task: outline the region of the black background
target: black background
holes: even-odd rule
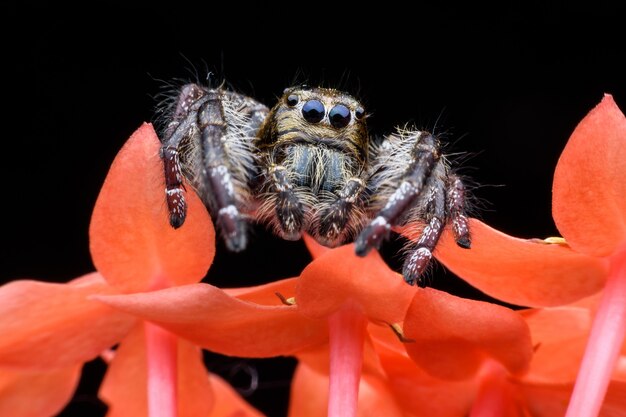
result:
[[[153,121],[164,79],[205,79],[208,73],[271,106],[284,88],[296,82],[341,87],[358,96],[366,105],[372,131],[380,135],[408,122],[443,133],[451,151],[468,154],[460,171],[474,180],[478,216],[491,225],[519,237],[543,237],[557,234],[550,211],[552,173],[560,153],[577,122],[609,92],[623,109],[626,105],[626,68],[623,62],[624,38],[620,27],[624,9],[596,4],[592,9],[561,4],[495,7],[417,7],[412,11],[386,4],[384,8],[310,1],[299,4],[303,11],[295,12],[266,3],[252,7],[210,4],[201,9],[173,3],[166,7],[119,7],[63,10],[50,6],[3,6],[3,100],[1,173],[3,221],[0,281],[24,278],[63,282],[93,270],[89,254],[87,233],[91,210],[111,162],[122,144],[143,121]],[[207,281],[223,287],[256,284],[298,274],[309,258],[301,243],[283,242],[258,227],[247,252],[233,256],[221,246]],[[259,374],[260,386],[248,399],[271,416],[283,416],[292,360],[260,361],[206,355],[209,368],[226,376],[242,365]],[[103,366],[97,361],[88,365],[77,396],[62,415],[103,415],[105,409],[94,397]],[[438,267],[432,285],[464,296],[483,296]],[[393,267],[399,266],[393,252],[398,246],[391,243],[383,253]],[[240,373],[230,381],[245,388],[247,378]]]

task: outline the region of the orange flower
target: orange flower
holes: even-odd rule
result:
[[[274,292],[281,291],[287,293],[292,284],[288,280],[260,287],[225,291],[210,285],[197,283],[206,273],[215,252],[213,227],[204,207],[194,192],[187,193],[189,219],[182,228],[175,230],[168,223],[163,200],[162,166],[158,156],[158,141],[150,128],[149,137],[143,139],[136,152],[114,163],[94,210],[91,226],[91,252],[98,270],[110,281],[124,289],[126,293],[102,294],[91,298],[152,323],[135,329],[137,333],[146,332],[148,351],[143,353],[143,345],[131,347],[123,360],[119,358],[126,343],[122,343],[101,388],[101,396],[111,404],[128,404],[120,399],[138,397],[146,385],[144,371],[128,375],[133,368],[130,363],[146,355],[148,362],[148,398],[170,402],[149,404],[150,415],[176,405],[190,407],[204,403],[210,406],[210,395],[198,392],[197,387],[205,384],[196,383],[196,390],[184,390],[181,372],[185,370],[200,377],[200,361],[191,367],[191,359],[181,358],[183,352],[199,351],[200,346],[219,353],[251,357],[267,357],[286,354],[326,339],[325,327],[311,325],[310,321],[295,312],[295,307],[281,304]],[[149,385],[152,380],[171,380],[167,373],[174,373],[176,369],[162,369],[156,365],[168,364],[181,367],[178,372],[180,399],[166,397],[167,387]],[[164,378],[151,378],[150,369],[160,369],[166,373]],[[131,377],[142,377],[130,389],[126,386]],[[116,366],[116,360],[125,364]],[[156,366],[150,367],[152,359]]]
[[[509,355],[506,348],[516,346],[502,337],[503,344],[482,345],[474,342],[477,332],[455,324],[454,322],[471,320],[466,314],[472,302],[448,295],[439,297],[433,290],[415,299],[409,310],[405,327],[405,336],[415,338],[417,342],[402,344],[382,331],[375,334],[374,342],[391,391],[408,414],[413,415],[514,417],[519,416],[550,417],[563,416],[576,375],[576,364],[580,361],[591,322],[591,315],[588,309],[576,306],[525,310],[514,313],[524,320],[529,329],[534,346],[530,367],[522,371],[497,362],[494,358]],[[614,374],[602,412],[605,417],[622,415],[626,409],[626,370],[622,369]],[[462,357],[475,366],[468,368],[453,366]],[[424,315],[425,310],[436,315],[434,324],[432,316]],[[442,327],[438,322],[444,320],[450,325]],[[435,371],[440,378],[430,376]],[[479,334],[485,329],[477,329]]]
[[[322,248],[307,237],[306,242],[316,258],[302,273],[297,284],[295,300],[301,315],[329,322],[329,346],[304,351],[296,354],[301,361],[296,372],[292,388],[291,415],[306,416],[322,415],[327,406],[329,416],[383,415],[390,416],[405,414],[449,416],[458,415],[459,410],[467,411],[472,397],[460,390],[473,384],[461,381],[441,381],[436,378],[466,379],[474,375],[487,357],[513,374],[521,373],[527,369],[532,353],[529,331],[522,317],[507,308],[487,303],[461,299],[438,291],[406,286],[399,273],[393,272],[375,251],[364,258],[356,257],[353,244],[330,250]],[[390,356],[404,358],[403,369],[417,369],[420,374],[413,378],[417,384],[403,394],[422,404],[420,412],[402,405],[387,378],[382,358],[387,352],[381,347],[381,340],[394,339],[400,350]],[[388,326],[404,322],[405,336],[414,340],[402,346]],[[417,352],[419,368],[406,354],[413,350]],[[437,396],[447,396],[446,401],[436,403]],[[326,385],[329,393],[320,392]],[[459,337],[449,338],[451,332]],[[421,414],[427,409],[432,414]],[[464,343],[460,335],[465,335]]]
[[[247,289],[221,290],[206,284],[194,284],[140,294],[101,296],[100,300],[114,307],[155,323],[171,332],[207,349],[229,355],[252,357],[267,357],[281,355],[296,355],[316,348],[331,352],[331,381],[330,393],[334,393],[328,415],[349,417],[355,410],[356,392],[359,380],[365,326],[369,320],[392,323],[401,321],[409,304],[413,291],[387,267],[377,254],[373,253],[363,259],[354,255],[354,246],[350,245],[327,252],[307,267],[298,279],[289,279]],[[290,299],[295,295],[296,305],[285,305],[276,297],[276,293]],[[379,303],[380,299],[395,300],[391,303]],[[324,347],[330,338],[330,348]]]
[[[405,321],[410,306],[425,292],[449,302],[443,293],[406,286],[400,275],[392,271],[375,251],[364,258],[355,256],[353,244],[330,250],[320,246],[307,237],[306,242],[317,257],[302,273],[298,279],[289,279],[246,289],[221,290],[206,284],[192,284],[143,293],[100,296],[99,300],[128,313],[157,324],[168,331],[207,349],[229,355],[249,357],[266,357],[280,355],[294,355],[301,359],[294,381],[290,414],[301,416],[325,414],[346,417],[357,415],[357,395],[360,386],[360,401],[375,400],[367,405],[360,403],[358,407],[376,408],[377,414],[391,416],[391,409],[399,409],[393,398],[381,399],[379,392],[387,392],[378,359],[369,339],[373,328],[382,328],[389,336],[394,337],[388,325]],[[476,334],[471,343],[512,373],[523,371],[528,365],[532,352],[528,330],[522,318],[506,308],[467,300],[468,307],[456,314],[467,314],[467,320],[454,322],[454,326]],[[475,372],[477,356],[463,351],[448,355],[447,362],[440,367],[432,363],[435,374],[442,368],[456,369],[460,372]],[[432,391],[442,390],[450,396],[461,383],[454,382],[427,388]],[[447,314],[431,328],[442,332],[451,325],[444,320],[452,314]],[[328,401],[319,393],[308,395],[307,390],[320,388],[329,393]],[[275,296],[276,292],[296,304],[285,305]],[[453,401],[448,401],[442,407],[460,407]],[[429,340],[418,335],[416,339],[428,344]],[[363,355],[365,362],[362,378],[361,373]],[[431,382],[435,380],[432,376],[423,376]],[[463,404],[467,405],[467,397],[463,397]],[[311,373],[312,365],[318,373]]]
[[[159,142],[151,126],[145,124],[132,135],[113,163],[94,208],[90,230],[91,254],[98,271],[65,284],[49,284],[32,281],[15,281],[0,288],[0,365],[0,415],[27,416],[54,415],[65,405],[75,388],[82,364],[119,343],[100,390],[100,395],[109,406],[109,416],[154,416],[195,415],[230,416],[261,416],[234,394],[233,390],[215,377],[209,378],[198,347],[152,324],[143,322],[93,299],[107,295],[178,287],[201,280],[211,264],[215,250],[213,226],[203,205],[195,195],[189,194],[190,223],[180,230],[174,230],[169,226],[163,202],[162,166],[158,155]]]
[[[500,343],[482,346],[473,342],[477,336],[477,330],[467,330],[468,326],[454,325],[455,321],[477,320],[491,327],[488,316],[482,318],[468,309],[469,301],[447,295],[435,297],[431,294],[425,293],[423,297],[414,299],[405,322],[405,335],[412,338],[417,334],[427,339],[428,343],[412,343],[405,345],[409,356],[419,365],[431,374],[437,371],[442,378],[459,378],[473,376],[477,388],[470,416],[516,416],[520,415],[545,416],[558,416],[564,414],[566,402],[562,401],[571,391],[575,378],[575,370],[583,353],[584,341],[588,335],[590,324],[590,310],[582,307],[565,307],[521,310],[516,313],[500,311],[492,314],[515,314],[524,320],[529,329],[534,349],[530,369],[522,369],[510,366],[505,370],[502,359],[497,363],[493,358],[515,359],[510,350],[515,341],[504,336],[499,337]],[[613,410],[626,411],[626,372],[614,375],[611,383],[612,397],[605,402],[604,415],[612,415]],[[446,366],[452,357],[460,354],[473,358],[475,367],[464,370],[457,366]],[[433,325],[433,321],[442,320],[444,316],[448,325],[443,332]],[[423,313],[428,310],[435,315],[428,317]],[[486,353],[490,353],[492,358],[486,359]],[[497,335],[498,329],[489,329]]]
[[[75,390],[83,363],[96,357],[102,351],[120,340],[133,324],[132,319],[107,307],[87,300],[87,295],[109,290],[106,283],[97,273],[63,284],[53,284],[25,280],[12,282],[0,287],[0,328],[3,335],[0,339],[0,415],[33,416],[55,415],[63,408]]]
[[[585,352],[585,346],[592,325],[593,311],[580,303],[568,306],[542,309],[530,309],[520,312],[530,327],[536,351],[529,372],[520,380],[512,381],[528,399],[528,407],[532,415],[547,416],[561,416],[565,414],[569,398],[576,380],[578,367]],[[623,366],[616,369],[610,377],[610,384],[603,404],[599,408],[601,416],[617,416],[626,414],[626,370]],[[621,355],[620,361],[626,361],[626,350]]]
[[[295,297],[300,314],[316,319],[327,321],[329,326],[329,352],[328,417],[351,417],[357,415],[357,403],[361,374],[366,329],[368,322],[386,323],[390,324],[401,322],[415,290],[407,287],[403,280],[398,278],[398,274],[391,271],[377,253],[370,253],[366,258],[360,258],[355,255],[354,245],[346,245],[333,250],[324,250],[307,237],[307,244],[318,257],[304,269],[299,279]]]
[[[356,416],[375,415],[394,416],[486,417],[552,417],[564,415],[575,378],[575,365],[580,361],[591,322],[591,311],[584,306],[532,309],[515,312],[500,306],[460,298],[431,289],[417,290],[408,309],[404,323],[404,337],[412,339],[403,343],[385,326],[371,322],[367,325]],[[332,369],[329,365],[331,353],[325,346],[298,353],[300,361],[295,373],[291,393],[290,416],[308,417],[325,415],[330,398],[335,394],[329,387]],[[607,417],[621,416],[626,409],[626,369],[620,369],[613,376],[601,415]],[[531,348],[530,339],[536,344]]]
[[[626,333],[626,175],[626,119],[609,94],[605,97],[579,124],[573,133],[557,164],[553,185],[553,215],[556,225],[568,244],[549,244],[535,240],[516,239],[494,230],[477,221],[472,221],[473,240],[472,251],[460,253],[449,237],[443,239],[436,254],[441,262],[461,277],[485,292],[504,301],[527,306],[553,306],[567,304],[602,290],[603,297],[597,312],[567,417],[597,415]]]

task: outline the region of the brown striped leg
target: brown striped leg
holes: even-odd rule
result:
[[[236,203],[235,189],[229,166],[229,162],[222,139],[226,133],[227,125],[225,119],[221,96],[219,91],[211,91],[206,94],[207,100],[201,105],[198,111],[198,119],[197,123],[201,133],[201,138],[200,142],[202,151],[203,168],[201,172],[202,182],[206,189],[204,195],[212,215],[228,249],[232,251],[242,251],[247,245],[247,223]]]
[[[447,204],[453,232],[457,245],[463,248],[469,249],[471,246],[471,238],[469,228],[468,219],[465,214],[465,188],[460,178],[455,175],[450,175],[447,194]]]
[[[421,287],[425,287],[425,282],[423,278],[423,274],[432,259],[432,253],[438,242],[444,228],[446,215],[445,210],[445,190],[442,182],[435,182],[431,191],[431,198],[427,206],[428,211],[427,215],[428,223],[424,228],[419,238],[404,261],[403,268],[403,276],[406,282],[412,285],[416,284]],[[413,222],[409,218],[408,223]]]
[[[422,193],[425,183],[439,158],[437,151],[436,140],[432,135],[428,134],[416,144],[411,166],[398,188],[391,196],[383,208],[372,221],[359,235],[356,240],[356,253],[360,256],[364,256],[374,248],[379,248],[381,243],[388,235],[392,227],[412,206],[417,197]]]
[[[185,222],[187,207],[184,194],[184,187],[182,183],[182,175],[177,147],[177,144],[172,144],[162,148],[161,152],[161,156],[164,162],[165,178],[166,187],[165,187],[167,207],[168,207],[170,225],[175,228],[179,228]]]
[[[187,117],[190,111],[197,107],[204,102],[203,95],[206,93],[200,87],[194,84],[188,84],[182,88],[172,119],[166,129],[162,147],[160,153],[164,166],[166,199],[169,215],[169,221],[171,226],[175,228],[181,227],[185,220],[187,208],[184,192],[183,178],[179,155],[179,148],[183,139],[185,139],[194,121]]]

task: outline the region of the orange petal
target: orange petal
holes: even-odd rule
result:
[[[147,415],[147,367],[145,335],[143,324],[139,324],[133,330],[120,344],[115,353],[115,357],[110,364],[99,392],[99,396],[109,407],[107,417],[131,417]],[[203,363],[201,351],[196,347],[185,341],[179,339],[178,348],[178,372],[177,376],[178,388],[178,416],[182,417],[203,416],[209,416],[212,409],[214,396],[209,380],[209,375]]]
[[[58,284],[24,280],[11,282],[0,288],[0,364],[35,369],[47,369],[71,366],[88,361],[98,356],[104,350],[115,344],[128,332],[135,320],[131,317],[98,302],[87,298],[94,294],[107,294],[113,290],[98,273],[94,273],[66,284]]]
[[[303,236],[303,240],[307,248],[311,254],[314,259],[319,257],[331,249],[320,244],[312,237],[308,234],[304,233]]]
[[[458,276],[491,296],[510,303],[523,306],[553,306],[569,303],[598,292],[604,285],[608,271],[608,265],[605,261],[573,251],[566,245],[548,244],[535,241],[515,238],[498,231],[475,219],[471,219],[470,224],[472,235],[472,248],[468,250],[460,248],[456,245],[450,233],[444,233],[435,252],[437,259]]]
[[[378,357],[387,377],[387,383],[389,388],[402,408],[409,415],[422,416],[455,417],[468,415],[476,389],[473,380],[455,381],[446,380],[433,377],[417,366],[415,362],[408,357],[405,348],[408,344],[401,343],[396,336],[387,328],[370,325],[368,329],[373,338]]]
[[[79,380],[82,364],[64,368],[41,371],[24,371],[4,368],[0,370],[0,416],[31,417],[53,416],[58,414],[70,400],[75,390]]]
[[[300,363],[296,369],[292,383],[289,417],[317,417],[327,415],[328,405],[328,392],[329,378],[328,374],[318,372],[304,363]],[[401,417],[405,415],[396,402],[384,380],[376,376],[364,372],[359,385],[357,416],[361,417],[370,416]]]
[[[326,416],[328,408],[328,391],[329,379],[327,374],[320,373],[301,362],[296,368],[292,380],[288,417],[311,417]]]
[[[145,293],[98,297],[101,301],[121,310],[158,324],[164,328],[209,350],[229,355],[252,357],[267,357],[290,354],[303,348],[323,342],[327,340],[327,330],[326,321],[307,319],[298,313],[295,306],[284,306],[277,297],[275,306],[250,303],[229,296],[222,290],[207,284],[193,284]]]
[[[210,374],[210,382],[214,393],[215,401],[214,406],[209,417],[263,417],[262,413],[255,409],[242,399],[234,389],[220,377],[214,374]]]
[[[394,416],[401,417],[405,415],[392,392],[388,382],[384,379],[378,378],[370,374],[364,373],[359,386],[358,407],[359,411],[358,415],[363,417],[372,415],[393,417]]]
[[[409,411],[408,415],[423,416],[454,417],[467,416],[473,396],[473,387],[469,381],[445,381],[437,378],[429,377],[422,371],[418,372],[410,372],[418,367],[404,367],[406,363],[395,368],[389,368],[388,372],[389,386],[403,409]]]
[[[526,406],[530,416],[537,417],[545,417],[564,416],[574,386],[570,384],[521,384],[520,389],[526,399]],[[626,415],[626,382],[612,381],[610,384],[599,415],[601,417],[621,417]]]
[[[560,232],[575,250],[595,256],[608,256],[618,247],[626,241],[626,118],[617,106],[611,95],[606,94],[602,100],[576,127],[559,159],[555,172],[553,186],[553,217]]]
[[[279,296],[285,299],[294,297],[297,283],[297,278],[289,278],[256,286],[227,289],[223,289],[225,293],[232,297],[236,297],[241,300],[264,305],[276,305],[278,300],[280,300]]]
[[[530,329],[535,353],[532,360],[530,370],[524,377],[525,381],[540,383],[574,383],[584,352],[591,324],[592,316],[591,311],[582,308],[564,307],[565,308],[542,309],[534,309],[519,312],[525,319]]]
[[[163,165],[159,155],[160,143],[151,125],[145,123],[131,137],[117,155],[103,184],[92,215],[90,227],[90,249],[95,266],[110,283],[129,291],[139,291],[167,286],[198,282],[204,277],[213,259],[215,248],[215,235],[212,223],[203,204],[188,185],[186,196],[188,207],[187,219],[182,227],[175,230],[169,224],[165,195]]]
[[[434,376],[449,379],[466,379],[474,375],[485,359],[491,358],[499,362],[512,373],[521,373],[527,369],[532,356],[532,348],[529,330],[523,319],[514,311],[498,305],[456,297],[446,293],[432,289],[425,289],[417,292],[409,308],[404,324],[405,336],[415,341],[405,345],[408,355],[422,368]]]
[[[370,319],[391,323],[402,321],[416,288],[408,286],[400,274],[393,272],[385,263],[376,251],[372,251],[368,256],[363,258],[355,255],[353,244],[330,250],[317,258],[302,271],[296,290],[296,301],[300,312],[310,317],[326,317],[338,309],[348,300],[354,300]]]

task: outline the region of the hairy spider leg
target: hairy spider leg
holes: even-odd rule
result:
[[[411,207],[423,190],[424,186],[440,156],[437,152],[436,140],[431,134],[425,134],[416,144],[413,150],[413,161],[410,165],[400,185],[389,198],[386,204],[369,224],[364,228],[355,241],[355,249],[358,256],[365,256],[374,248],[379,248],[382,241],[387,238],[391,230]]]
[[[179,149],[181,144],[196,121],[187,117],[190,111],[196,109],[206,101],[206,98],[202,98],[204,91],[192,83],[183,87],[172,118],[165,131],[165,136],[167,139],[161,149],[160,155],[164,163],[166,200],[169,214],[169,221],[171,226],[175,228],[181,227],[185,220],[186,216],[187,207],[184,194],[183,176],[180,161],[180,154]]]
[[[422,231],[418,241],[412,245],[408,255],[405,259],[403,265],[403,276],[406,282],[412,285],[416,284],[423,288],[426,284],[423,278],[423,273],[430,262],[432,258],[432,253],[438,242],[444,228],[446,215],[445,210],[445,192],[444,183],[439,180],[435,180],[430,189],[431,193],[427,205],[426,218],[428,222]]]
[[[447,196],[447,202],[449,215],[451,219],[453,232],[455,240],[458,246],[467,249],[471,247],[470,229],[469,227],[468,220],[465,214],[465,188],[460,178],[455,175],[450,175]]]
[[[209,91],[207,95],[207,101],[200,106],[198,113],[198,127],[201,133],[201,147],[203,164],[200,176],[208,192],[204,193],[211,212],[214,216],[218,228],[229,250],[237,252],[243,250],[247,245],[247,223],[236,204],[235,189],[231,173],[227,163],[228,159],[222,139],[226,132],[227,124],[225,119],[221,96],[219,91]]]
[[[229,250],[238,251],[245,249],[247,242],[247,224],[236,203],[235,189],[232,176],[228,165],[229,159],[222,140],[228,126],[225,117],[221,90],[207,90],[195,84],[187,84],[181,90],[171,120],[166,129],[161,154],[164,163],[166,190],[166,199],[170,217],[170,223],[175,229],[183,225],[186,215],[186,207],[180,153],[184,142],[188,142],[195,135],[199,135],[197,142],[201,168],[198,173],[198,177],[193,180],[194,186],[201,188],[199,194],[203,199],[216,223]],[[250,113],[249,130],[257,129],[263,118],[263,112],[246,108]]]
[[[403,265],[403,276],[407,283],[423,287],[427,285],[421,276],[430,262],[434,250],[443,231],[446,221],[445,205],[447,205],[449,219],[452,225],[453,235],[458,246],[469,250],[471,244],[468,220],[464,213],[465,209],[465,191],[463,183],[458,176],[451,174],[448,178],[447,185],[440,180],[435,179],[430,189],[432,194],[427,206],[427,219],[431,218],[423,230],[417,242],[413,245],[409,255],[405,259]]]
[[[161,157],[164,161],[166,202],[168,208],[170,225],[174,228],[179,228],[185,222],[187,207],[184,195],[184,186],[182,183],[182,174],[179,159],[179,153],[177,149],[177,143],[173,143],[168,146],[161,149]]]

